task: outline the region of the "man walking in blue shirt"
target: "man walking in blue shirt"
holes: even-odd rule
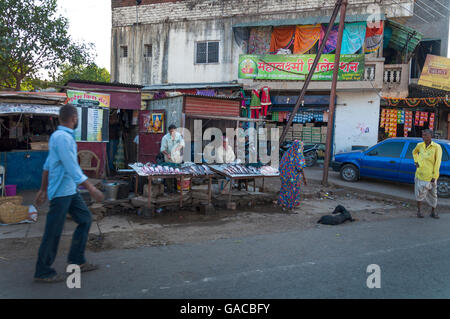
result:
[[[102,201],[104,197],[102,193],[91,184],[83,173],[77,161],[77,147],[73,131],[78,127],[78,115],[76,107],[69,105],[65,105],[60,108],[59,117],[60,126],[51,136],[49,142],[49,154],[44,165],[41,186],[36,198],[36,205],[42,205],[48,197],[50,201],[50,208],[47,216],[45,230],[39,251],[34,278],[39,282],[57,282],[65,280],[65,276],[57,273],[51,266],[55,259],[67,212],[69,212],[73,219],[78,225],[73,235],[72,242],[68,257],[68,263],[80,265],[80,271],[96,270],[97,266],[86,262],[84,253],[91,224],[92,216],[81,196],[77,191],[77,186],[82,184],[96,201]]]

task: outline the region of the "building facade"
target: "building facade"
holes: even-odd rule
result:
[[[336,1],[303,0],[208,0],[169,1],[165,0],[143,0],[139,7],[133,0],[112,0],[111,76],[113,81],[151,86],[160,84],[193,83],[238,82],[246,93],[268,86],[275,95],[298,95],[304,82],[295,80],[274,80],[240,79],[238,72],[239,57],[248,51],[248,30],[254,27],[328,23]],[[388,83],[390,92],[400,92],[400,86],[405,84],[399,80],[408,73],[395,73],[395,77],[386,76],[383,53],[383,47],[371,54],[365,54],[363,77],[356,81],[339,81],[337,88],[336,114],[334,134],[333,153],[348,151],[355,146],[370,146],[378,142],[378,131],[382,90]],[[413,0],[379,1],[372,0],[350,0],[347,11],[346,22],[360,22],[368,20],[374,12],[374,4],[379,7],[382,20],[400,21],[412,17],[415,6]],[[332,81],[312,81],[308,88],[308,95],[329,95]],[[405,67],[400,63],[395,70]]]

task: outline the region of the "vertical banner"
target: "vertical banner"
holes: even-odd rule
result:
[[[68,90],[67,93],[68,99],[68,103],[76,106],[78,110],[79,125],[75,132],[75,137],[77,141],[86,142],[107,142],[109,139],[109,118],[110,96],[107,94],[79,91],[74,91]]]

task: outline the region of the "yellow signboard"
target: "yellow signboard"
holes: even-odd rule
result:
[[[108,94],[95,93],[82,91],[76,91],[68,90],[66,94],[67,94],[68,100],[66,103],[78,105],[92,105],[100,107],[110,107],[110,95]]]
[[[450,91],[450,59],[448,58],[428,54],[420,77],[418,83],[420,85],[442,90]]]

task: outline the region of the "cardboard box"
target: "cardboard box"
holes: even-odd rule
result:
[[[314,127],[314,123],[306,123],[305,126],[308,127]]]
[[[303,133],[306,132],[310,132],[311,134],[312,130],[312,127],[303,127],[302,131]]]
[[[327,132],[328,127],[326,126],[322,126],[321,128],[321,132],[322,134],[326,134]]]
[[[321,128],[319,127],[316,128],[315,126],[313,129],[312,127],[312,132],[313,134],[316,133],[320,134],[321,132]]]

